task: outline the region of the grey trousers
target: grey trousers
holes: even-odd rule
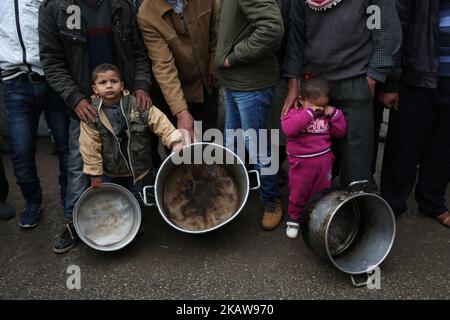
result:
[[[373,101],[366,75],[349,79],[333,82],[333,90],[332,105],[342,110],[347,121],[348,125],[348,133],[346,137],[335,141],[333,150],[336,157],[335,165],[339,171],[341,187],[346,187],[352,182],[362,180],[369,180],[371,177],[371,170],[373,154],[374,134],[373,107]]]

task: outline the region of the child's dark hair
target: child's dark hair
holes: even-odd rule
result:
[[[301,80],[299,87],[299,92],[300,96],[304,99],[317,99],[323,96],[330,97],[332,91],[332,87],[330,83],[321,77],[314,74],[308,74],[304,74]]]
[[[99,73],[104,73],[108,71],[112,71],[116,73],[120,80],[122,80],[122,75],[119,69],[114,65],[105,63],[97,66],[92,72],[92,80],[95,84],[95,81]]]

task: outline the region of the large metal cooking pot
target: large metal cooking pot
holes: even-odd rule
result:
[[[367,180],[351,183],[348,190],[342,191],[333,191],[327,194],[317,202],[313,203],[306,208],[300,223],[301,233],[306,244],[315,252],[322,257],[328,260],[341,271],[352,275],[368,273],[375,269],[387,256],[392,247],[395,237],[396,225],[393,212],[387,202],[379,196],[365,191],[368,185]]]
[[[139,204],[136,198],[125,188],[119,185],[111,183],[103,183],[101,188],[97,189],[89,188],[82,194],[74,209],[73,221],[75,229],[81,240],[91,248],[102,251],[113,251],[121,249],[130,243],[135,237],[138,232],[141,222],[141,212]]]
[[[248,171],[242,161],[235,153],[220,145],[212,143],[201,143],[194,143],[188,146],[183,149],[183,159],[188,160],[180,163],[180,155],[173,153],[167,157],[158,171],[154,186],[148,186],[144,188],[143,193],[144,203],[149,206],[156,205],[163,219],[172,227],[180,231],[191,234],[203,234],[217,229],[222,227],[237,217],[244,207],[250,191],[260,188],[259,172],[255,170]],[[239,195],[239,200],[237,210],[226,220],[218,224],[208,228],[200,230],[189,230],[176,224],[171,220],[167,211],[164,205],[164,194],[165,187],[173,172],[181,165],[188,165],[198,164],[211,165],[211,158],[205,157],[205,154],[214,156],[214,159],[218,159],[219,164],[223,164],[225,168],[234,178]],[[257,185],[253,187],[250,186],[249,174],[253,172],[256,176]],[[154,197],[154,201],[149,201],[149,196]],[[208,188],[208,184],[204,187]]]

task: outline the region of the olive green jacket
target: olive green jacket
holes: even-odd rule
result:
[[[243,91],[253,91],[263,89],[275,85],[280,77],[279,66],[277,58],[277,51],[282,41],[284,30],[282,18],[278,4],[276,0],[222,0],[219,7],[218,24],[218,36],[216,54],[216,64],[219,68],[220,80],[225,87],[229,89]],[[226,57],[231,64],[231,68],[225,68],[224,64]]]
[[[139,109],[136,100],[134,96],[128,95],[122,98],[120,106],[127,122],[128,138],[128,144],[126,150],[120,147],[119,141],[115,135],[113,128],[102,108],[102,103],[100,99],[96,98],[92,99],[92,105],[98,109],[99,116],[96,122],[90,125],[81,122],[79,144],[80,142],[80,150],[84,163],[83,172],[88,175],[95,176],[106,175],[112,177],[118,177],[133,176],[135,182],[141,179],[148,173],[151,166],[151,151],[150,135],[152,131],[159,136],[164,144],[170,148],[176,143],[182,141],[182,136],[179,130],[176,129],[162,112],[154,106],[144,112]]]

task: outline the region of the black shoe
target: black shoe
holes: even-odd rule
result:
[[[55,244],[53,250],[54,252],[59,254],[67,252],[79,242],[79,238],[74,227],[72,222],[65,226],[64,230]]]
[[[33,204],[27,203],[23,211],[22,212],[19,222],[19,227],[23,229],[31,229],[37,226],[38,223],[41,215],[43,211],[43,205],[41,204]]]
[[[0,200],[0,220],[8,220],[14,217],[15,217],[15,208],[8,203],[6,202],[1,202]]]

